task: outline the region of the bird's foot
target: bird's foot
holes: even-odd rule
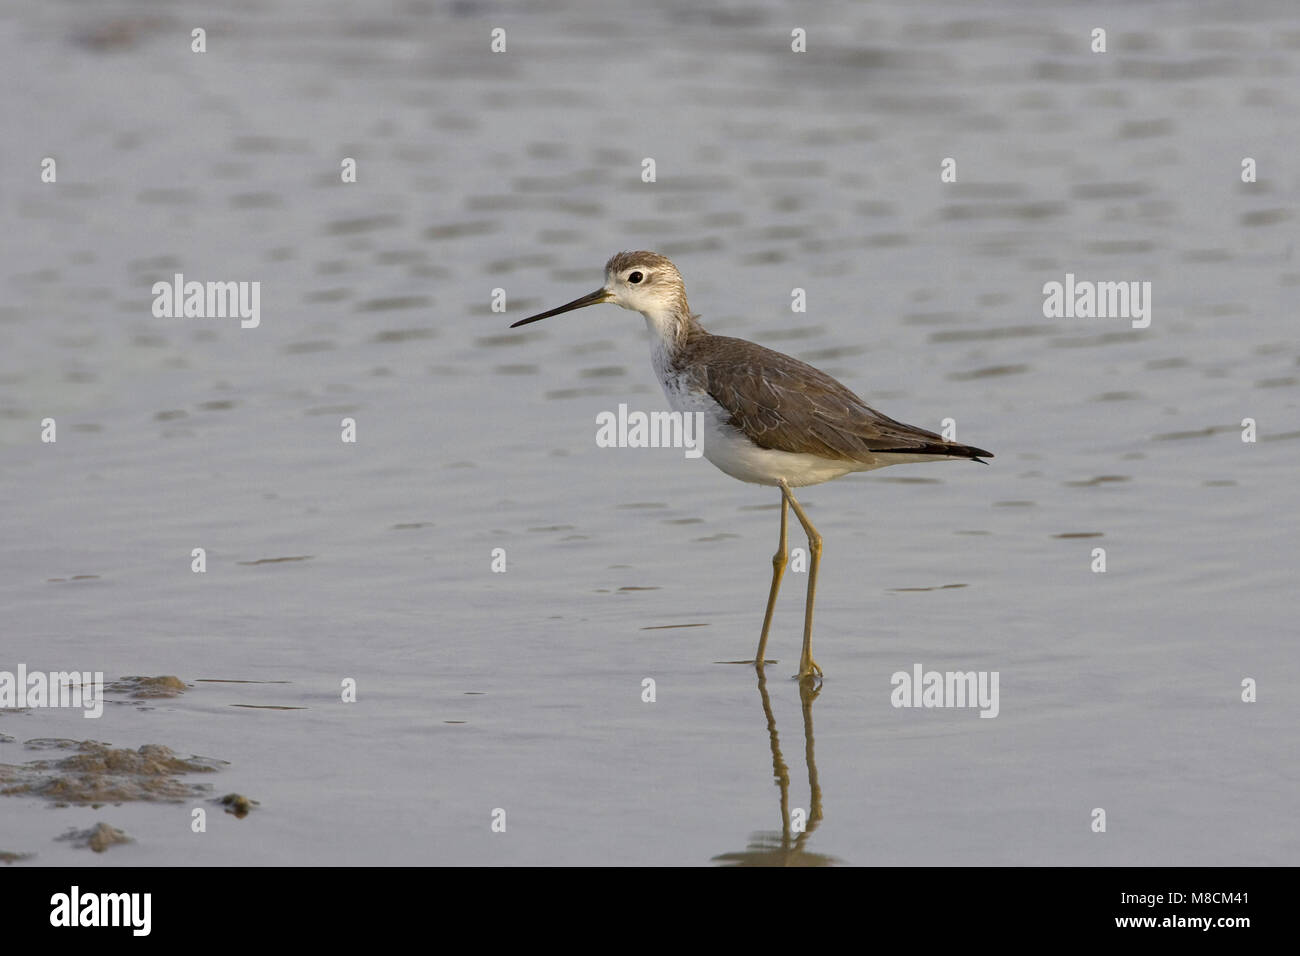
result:
[[[815,680],[819,682],[823,679],[823,672],[819,665],[810,657],[801,662],[801,667],[797,679],[801,681],[810,680]]]

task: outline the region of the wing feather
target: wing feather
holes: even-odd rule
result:
[[[867,406],[858,396],[827,374],[796,359],[743,340],[708,334],[692,342],[690,362],[700,386],[731,415],[730,424],[746,432],[760,447],[842,460],[869,461],[884,453],[971,457],[993,457],[990,452],[944,440],[938,433],[896,421]]]

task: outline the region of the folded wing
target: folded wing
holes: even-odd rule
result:
[[[698,384],[731,415],[730,424],[744,431],[761,447],[840,460],[869,462],[885,454],[922,455],[971,458],[994,457],[989,451],[946,441],[934,432],[899,422],[870,408],[850,390],[825,373],[798,360],[747,341],[708,334],[691,343]]]

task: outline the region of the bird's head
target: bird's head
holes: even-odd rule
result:
[[[513,328],[587,306],[608,302],[630,310],[640,312],[648,318],[678,314],[689,315],[682,278],[673,263],[664,256],[649,251],[619,252],[609,259],[605,266],[605,282],[601,288],[559,307],[515,322]]]

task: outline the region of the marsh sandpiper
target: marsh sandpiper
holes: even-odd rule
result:
[[[790,489],[817,484],[848,474],[898,464],[944,459],[979,459],[994,455],[981,449],[949,441],[933,432],[896,421],[874,410],[835,379],[804,362],[745,340],[708,333],[689,309],[681,274],[668,258],[650,251],[616,253],[605,265],[605,282],[599,289],[559,307],[512,323],[513,328],[580,308],[607,302],[642,314],[652,335],[652,364],[674,411],[704,413],[703,456],[723,472],[742,481],[778,487],[782,495],[780,536],[755,664],[761,674],[775,602],[787,561],[787,510],[792,507],[808,538],[810,560],[799,679],[818,679],[823,673],[811,654],[812,621],[822,539]]]

